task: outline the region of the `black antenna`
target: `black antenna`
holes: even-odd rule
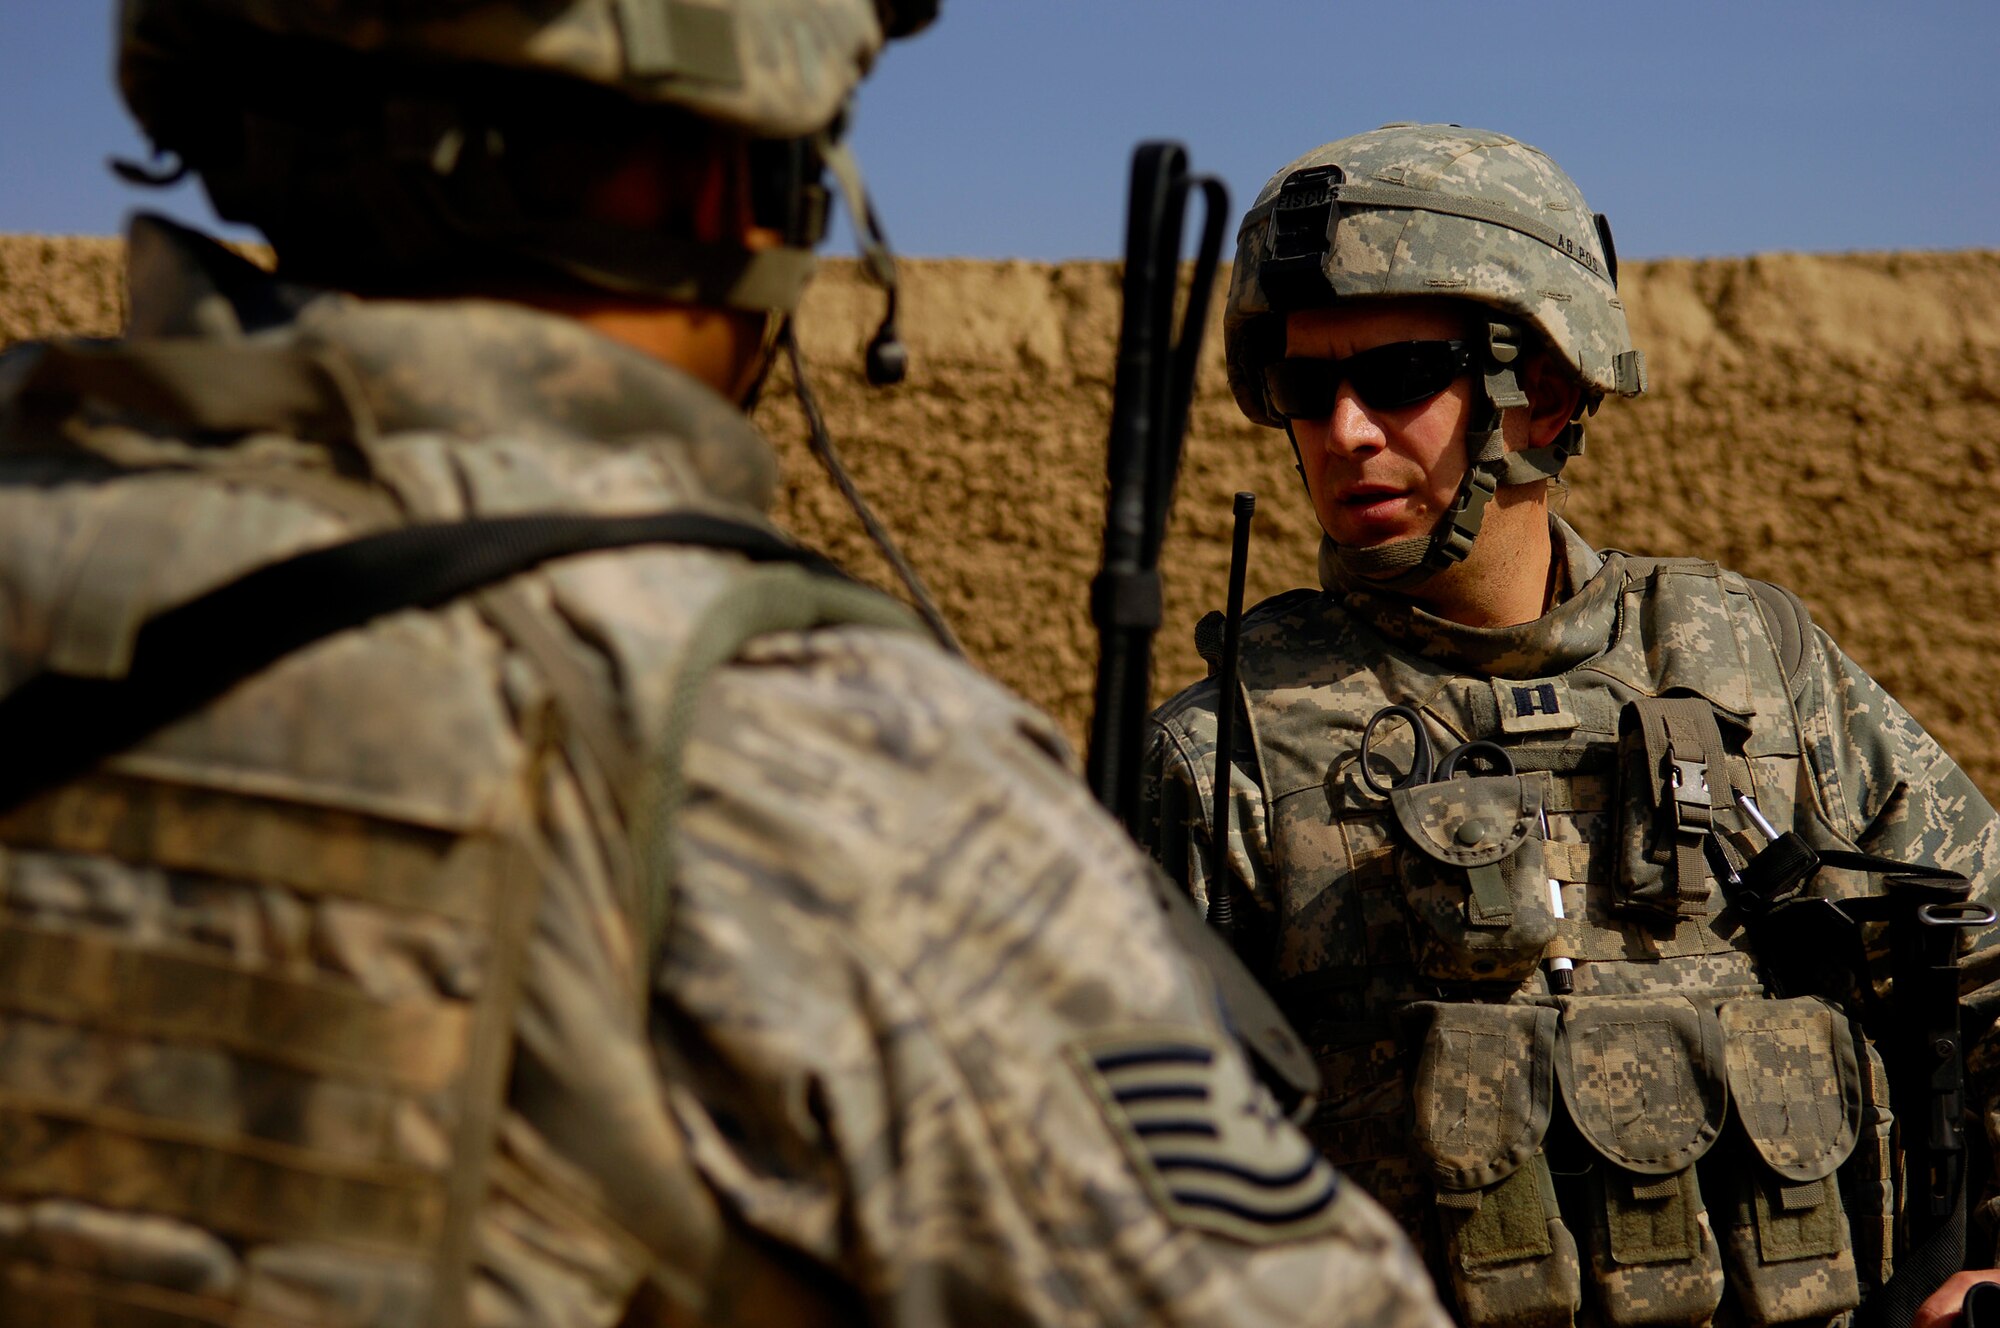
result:
[[[1234,911],[1234,887],[1230,877],[1227,850],[1230,819],[1229,802],[1238,682],[1239,647],[1249,541],[1256,500],[1254,492],[1240,491],[1234,495],[1231,559],[1221,658],[1219,663],[1216,726],[1216,765],[1213,780],[1213,820],[1210,845],[1208,922],[1219,932],[1232,940],[1239,924]]]
[[[1130,829],[1137,829],[1141,735],[1150,703],[1152,641],[1163,617],[1157,563],[1173,491],[1209,299],[1214,284],[1228,211],[1227,190],[1218,179],[1189,175],[1185,148],[1175,142],[1142,142],[1132,159],[1123,280],[1123,302],[1109,447],[1103,565],[1092,586],[1092,611],[1100,646],[1088,763],[1088,779],[1099,800]],[[1205,213],[1201,242],[1179,334],[1174,336],[1173,315],[1186,201],[1194,188],[1203,194]]]

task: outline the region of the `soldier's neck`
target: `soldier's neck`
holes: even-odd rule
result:
[[[617,298],[538,292],[531,296],[516,297],[516,302],[577,320],[596,332],[688,374],[735,402],[746,395],[767,353],[764,317],[747,312],[621,300]]]
[[[1546,482],[1502,488],[1490,503],[1480,531],[1466,560],[1437,574],[1411,591],[1409,596],[1429,612],[1461,625],[1479,628],[1510,627],[1534,621],[1548,611],[1555,587],[1554,549],[1550,532]]]

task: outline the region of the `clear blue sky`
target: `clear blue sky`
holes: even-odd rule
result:
[[[945,0],[943,20],[920,38],[890,49],[861,98],[854,140],[891,236],[906,254],[1046,258],[1113,255],[1120,244],[1125,162],[1137,139],[1174,136],[1189,144],[1196,167],[1224,176],[1240,210],[1272,169],[1319,142],[1390,120],[1448,120],[1502,130],[1542,147],[1578,178],[1592,204],[1612,217],[1623,256],[1720,255],[1782,250],[2000,247],[2000,5],[1990,0],[1915,0],[1897,7],[1857,0],[1696,0],[1675,4],[1514,0]],[[192,186],[160,196],[127,189],[103,168],[106,156],[143,152],[110,83],[111,0],[0,0],[0,232],[112,233],[135,205],[206,222],[206,203]]]

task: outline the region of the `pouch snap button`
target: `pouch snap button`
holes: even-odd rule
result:
[[[1485,822],[1478,820],[1469,820],[1458,827],[1455,833],[1456,843],[1466,847],[1476,847],[1484,842],[1488,834],[1488,827]]]

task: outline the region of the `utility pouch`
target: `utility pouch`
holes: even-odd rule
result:
[[[1412,1087],[1415,1146],[1433,1184],[1437,1215],[1454,1290],[1467,1328],[1502,1325],[1512,1328],[1567,1328],[1580,1305],[1581,1282],[1575,1241],[1561,1220],[1548,1165],[1541,1148],[1552,1113],[1557,1011],[1538,1006],[1424,1003],[1412,1010],[1430,1020]]]
[[[1721,1032],[1713,1013],[1675,996],[1635,998],[1589,998],[1565,1003],[1557,1073],[1565,1102],[1578,1131],[1609,1165],[1596,1168],[1590,1189],[1594,1210],[1587,1238],[1598,1315],[1607,1325],[1694,1328],[1710,1321],[1724,1290],[1721,1255],[1693,1168],[1721,1132],[1727,1109]]]
[[[1847,1218],[1835,1173],[1855,1150],[1864,1111],[1864,1080],[1851,1030],[1843,1014],[1816,998],[1779,999],[1744,998],[1722,1005],[1729,1088],[1745,1140],[1740,1165],[1731,1169],[1736,1185],[1725,1235],[1725,1255],[1735,1295],[1749,1323],[1766,1324],[1833,1317],[1860,1304],[1860,1287]]]
[[[1450,981],[1521,981],[1531,974],[1558,930],[1549,899],[1541,829],[1543,786],[1540,776],[1497,775],[1446,779],[1395,790],[1389,801],[1411,851],[1399,855],[1399,878],[1413,918],[1412,941],[1417,969],[1428,978]]]
[[[1706,857],[1707,842],[1715,829],[1714,812],[1733,807],[1733,783],[1727,769],[1727,754],[1715,708],[1700,696],[1642,697],[1627,703],[1620,721],[1619,760],[1621,792],[1620,856],[1615,902],[1625,916],[1669,922],[1702,917],[1713,910],[1714,880]]]

